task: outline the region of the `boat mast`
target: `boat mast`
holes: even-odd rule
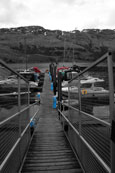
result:
[[[65,52],[66,54],[65,49],[65,36],[64,38],[64,53],[63,58],[63,62],[64,64],[65,56]]]
[[[25,55],[26,67],[26,72],[27,70],[27,45],[26,34],[25,34],[24,38],[25,50]]]
[[[75,62],[74,55],[74,44],[73,46],[73,66]]]
[[[62,30],[62,35],[64,39],[64,46],[63,44],[64,48],[63,57],[63,61],[62,61],[64,65],[65,56],[66,52],[65,51],[65,41],[64,32]]]

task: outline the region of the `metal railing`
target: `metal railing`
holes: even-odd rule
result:
[[[115,140],[113,136],[115,136],[114,131],[115,118],[114,111],[114,92],[113,67],[112,56],[111,52],[108,52],[98,60],[78,74],[78,75],[69,81],[67,86],[63,89],[62,86],[58,96],[59,99],[58,108],[60,119],[62,123],[64,131],[80,161],[83,168],[86,172],[90,173],[110,172],[114,173],[115,171],[114,165],[115,157]],[[60,99],[62,96],[63,100]],[[60,86],[57,87],[60,88]],[[60,79],[59,82],[60,84]],[[93,82],[93,87],[92,85]]]
[[[7,173],[9,172],[14,173],[18,172],[19,169],[21,165],[30,143],[32,135],[30,125],[32,121],[36,122],[38,117],[37,114],[39,110],[39,105],[38,107],[39,100],[32,104],[30,104],[30,96],[29,81],[25,79],[25,78],[15,71],[2,61],[0,59],[0,79],[1,77],[0,84],[0,172],[3,173]],[[13,78],[12,77],[11,79],[12,75],[16,75]],[[10,79],[7,77],[10,76]]]

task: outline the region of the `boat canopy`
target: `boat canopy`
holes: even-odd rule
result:
[[[37,67],[33,67],[33,70],[37,73],[41,73],[40,69]]]
[[[61,70],[66,70],[70,68],[68,67],[62,66],[64,67],[61,67],[57,68],[57,72],[59,72]]]

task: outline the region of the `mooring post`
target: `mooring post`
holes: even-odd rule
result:
[[[109,93],[110,107],[110,111],[111,127],[111,173],[115,173],[115,113],[114,98],[114,84],[113,71],[113,67],[112,54],[110,51],[108,54],[108,65],[109,81],[109,89],[110,93],[109,91],[110,95]]]
[[[61,103],[60,103],[62,99],[62,92],[61,88],[62,86],[61,87],[62,80],[62,76],[61,72],[58,72],[58,107],[60,111],[61,109]],[[59,120],[60,118],[60,112],[59,114]]]
[[[53,69],[54,65],[55,64],[51,63],[51,71],[52,83],[53,81]]]
[[[56,94],[56,65],[54,65],[53,70],[53,90],[55,96]]]
[[[49,64],[49,74],[51,74],[51,64]]]

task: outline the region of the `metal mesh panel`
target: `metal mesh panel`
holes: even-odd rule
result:
[[[12,154],[10,158],[1,172],[2,173],[16,173],[17,171],[18,169],[19,171],[20,163],[20,153],[19,146],[17,146]]]
[[[97,153],[106,163],[109,167],[110,165],[110,127],[106,127],[108,126],[102,124],[101,122],[97,121],[92,118],[85,115],[82,115],[81,132],[81,134],[89,144]]]
[[[21,114],[20,112],[20,122],[21,132],[23,132],[23,131],[26,127],[30,120],[29,115],[29,109],[24,110]]]
[[[30,107],[29,111],[30,117],[31,119],[33,115],[38,111],[39,107],[38,108],[38,103],[35,104],[31,107]]]
[[[79,121],[80,117],[79,112],[78,110],[75,110],[71,108],[69,108],[69,120],[72,124],[77,130],[79,133]]]
[[[91,173],[107,173],[108,171],[107,172],[96,158],[87,147],[82,141],[81,143],[81,149],[82,147],[81,153],[82,153],[80,157],[82,157],[79,159],[81,159],[83,166],[84,167],[86,172]]]
[[[88,70],[77,78],[78,79],[73,80],[69,83],[69,87],[63,88],[62,89],[62,93],[68,100],[69,109],[68,110],[68,119],[73,126],[73,129],[70,125],[68,128],[68,132],[66,132],[71,142],[81,161],[86,172],[96,173],[99,172],[107,172],[106,168],[107,169],[110,170],[111,166],[111,152],[110,135],[111,131],[110,118],[110,96],[109,85],[108,68],[108,64],[107,59],[105,60],[103,56],[104,61],[92,68],[88,68]],[[75,133],[74,127],[77,131]],[[63,111],[63,112],[65,116],[65,112]]]
[[[27,83],[22,79],[11,69],[6,64],[2,62],[1,64],[5,65],[4,66],[4,67],[0,66],[0,116],[0,163],[1,169],[0,171],[6,173],[16,173],[18,170],[22,160],[21,159],[23,158],[31,137],[30,133],[30,129],[29,126],[26,130],[26,128],[30,121],[29,116],[29,110],[25,108],[25,112],[21,110],[26,107],[28,104],[28,94]],[[25,132],[22,136],[21,132],[24,132],[25,129]],[[21,142],[20,140],[19,136],[20,138],[21,136]],[[21,111],[21,113],[18,112]]]
[[[1,164],[11,149],[17,140],[19,136],[19,126],[18,121],[19,123],[19,118],[17,115],[16,117],[12,119],[6,123],[0,126],[0,164]]]
[[[27,106],[28,104],[28,86],[26,82],[22,79],[20,81],[20,90],[21,96],[20,94],[21,100],[20,99],[21,104],[21,108],[22,106],[23,108]]]
[[[69,127],[68,136],[71,143],[78,156],[78,158],[79,158],[81,162],[83,167],[84,167],[86,172],[90,173],[94,172],[92,173],[105,173],[107,172],[104,168],[96,158],[91,152],[88,148],[81,140],[79,136],[80,135],[77,135],[71,127]]]
[[[19,147],[20,151],[20,159],[23,160],[23,158],[25,155],[28,148],[29,142],[31,137],[30,133],[30,129],[29,126],[26,132],[20,142],[20,147],[19,145],[20,149]]]
[[[80,139],[78,135],[77,136],[73,129],[69,126],[68,134],[69,140],[70,140],[73,147],[76,151],[79,155],[81,152],[79,142]]]

